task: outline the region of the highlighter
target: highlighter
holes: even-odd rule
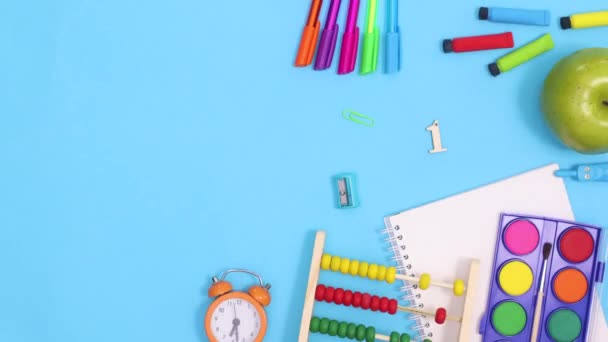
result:
[[[504,32],[506,33],[486,35],[465,37],[450,39],[445,39],[443,42],[443,51],[446,53],[454,52],[456,53],[465,52],[486,50],[506,48],[510,48],[514,47],[514,43],[513,34],[510,32]]]
[[[550,23],[550,12],[546,10],[514,9],[516,8],[489,7],[481,7],[478,14],[480,20],[487,20],[492,22],[518,24],[529,25],[548,26]]]
[[[314,70],[325,70],[331,66],[333,58],[339,30],[339,25],[337,24],[337,20],[341,3],[341,0],[332,0],[328,11],[327,20],[324,28],[322,34],[318,49],[317,57],[315,61]]]
[[[595,27],[602,26],[608,26],[608,11],[600,11],[596,12],[593,12],[577,14],[572,15],[568,17],[564,17],[560,18],[560,24],[563,29],[579,29]]]
[[[376,70],[379,45],[379,29],[376,25],[377,0],[369,0],[368,5],[367,18],[365,30],[363,36],[362,52],[361,61],[360,72],[362,75],[372,73]]]
[[[604,181],[608,182],[608,163],[600,163],[596,164],[586,164],[580,165],[571,170],[565,169],[559,170],[555,172],[555,176],[566,178],[573,178],[579,181],[587,182],[596,181]]]
[[[357,56],[359,37],[359,29],[357,25],[357,21],[360,3],[360,0],[350,0],[345,31],[343,34],[340,60],[338,70],[338,74],[347,74],[354,71]]]
[[[500,58],[494,63],[489,64],[488,69],[493,76],[497,76],[531,60],[540,55],[554,48],[554,44],[551,35],[548,33],[539,38],[519,48]]]
[[[385,36],[385,73],[389,74],[394,73],[399,71],[401,66],[401,45],[400,28],[398,22],[398,0],[387,0],[387,32]]]
[[[304,28],[301,39],[295,63],[295,66],[302,67],[310,65],[312,61],[315,52],[319,31],[320,29],[319,14],[322,4],[322,0],[313,0],[309,12],[307,22]]]

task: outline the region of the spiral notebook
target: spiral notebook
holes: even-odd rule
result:
[[[470,259],[480,259],[480,275],[472,318],[473,326],[463,328],[472,329],[474,338],[471,342],[483,340],[478,333],[480,320],[486,308],[497,230],[500,214],[504,212],[520,213],[574,220],[574,216],[563,180],[552,175],[560,166],[550,165],[452,197],[386,217],[384,233],[389,234],[390,250],[394,255],[400,272],[418,276],[423,273],[429,273],[433,279],[450,283],[455,278],[466,279]],[[413,285],[404,282],[402,300],[409,300],[411,306],[433,310],[439,307],[447,308],[448,314],[461,315],[464,301],[442,288],[432,288],[422,291]],[[455,342],[461,325],[452,321],[439,326],[433,320],[420,316],[411,316],[415,322],[413,329],[418,341],[428,338],[435,342]],[[608,341],[608,330],[597,292],[594,309],[597,314],[590,341]]]

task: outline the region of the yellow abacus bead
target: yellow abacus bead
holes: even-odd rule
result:
[[[355,276],[358,274],[359,268],[360,265],[358,260],[352,260],[350,263],[350,267],[349,271],[350,275]]]
[[[376,264],[370,264],[368,269],[368,273],[367,275],[370,280],[376,280],[377,278],[378,265]]]
[[[331,255],[327,254],[323,254],[322,256],[321,263],[321,268],[324,270],[328,270],[330,269],[331,261],[332,258]]]
[[[397,272],[395,267],[389,267],[386,272],[386,282],[390,284],[394,283],[395,281]]]
[[[425,273],[421,275],[419,281],[419,287],[421,290],[425,290],[429,288],[431,283],[431,278],[429,274]]]
[[[378,270],[376,279],[379,281],[385,281],[386,279],[386,277],[387,267],[382,265],[378,267]]]
[[[340,269],[341,259],[340,257],[336,256],[332,256],[331,261],[331,267],[330,265],[331,270],[335,272],[339,270]]]
[[[361,277],[366,277],[367,275],[369,264],[366,262],[361,262],[359,266],[359,268],[358,275]]]
[[[454,281],[453,290],[455,296],[461,296],[464,294],[465,290],[465,284],[463,280],[458,279]]]
[[[344,274],[347,274],[349,270],[350,264],[350,260],[347,258],[343,258],[340,267],[340,272]]]

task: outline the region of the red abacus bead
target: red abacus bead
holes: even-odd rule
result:
[[[326,287],[324,285],[320,284],[316,286],[315,298],[317,301],[321,301],[324,300],[325,296],[325,291]]]
[[[393,299],[390,299],[388,305],[388,311],[391,315],[396,313],[397,312],[398,304],[397,300]]]
[[[388,310],[389,305],[389,301],[387,297],[383,297],[380,299],[379,308],[381,312],[387,312]]]
[[[341,288],[337,288],[334,293],[334,302],[335,304],[342,305],[343,303],[344,294],[344,290]]]
[[[356,308],[360,307],[361,306],[362,294],[359,292],[355,292],[353,295],[352,306]]]
[[[367,293],[366,293],[362,295],[361,302],[361,308],[366,310],[370,308],[371,300],[371,295]]]
[[[347,289],[344,293],[343,301],[343,305],[348,306],[350,306],[352,303],[353,299],[353,295],[352,291],[348,290]]]
[[[332,302],[334,297],[334,293],[335,291],[333,287],[327,287],[325,293],[325,300],[327,303],[331,303]]]
[[[376,310],[377,312],[380,308],[380,298],[377,296],[372,296],[370,305],[370,309],[375,312]]]
[[[435,315],[435,321],[436,323],[441,325],[442,324],[446,321],[447,316],[447,312],[446,309],[442,308],[438,308]]]

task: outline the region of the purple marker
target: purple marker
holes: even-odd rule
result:
[[[357,56],[359,33],[359,29],[357,25],[357,20],[360,4],[360,0],[350,0],[347,21],[343,36],[339,67],[338,70],[338,74],[346,74],[351,72],[354,70]]]
[[[337,18],[340,10],[341,0],[332,0],[328,11],[326,24],[323,30],[315,63],[314,70],[325,70],[331,66],[334,54],[339,29],[339,25],[337,23]]]

